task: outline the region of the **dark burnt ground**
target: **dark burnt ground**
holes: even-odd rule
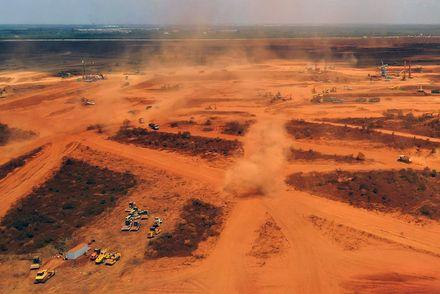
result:
[[[219,236],[222,224],[222,217],[223,213],[222,208],[209,204],[197,199],[190,199],[183,207],[180,217],[181,221],[177,223],[173,231],[164,233],[155,239],[150,240],[145,253],[145,257],[153,258],[170,257],[179,257],[190,256],[198,247],[199,243],[206,240],[210,237]]]
[[[39,147],[19,157],[11,159],[11,160],[2,165],[0,165],[0,180],[4,178],[10,173],[14,171],[16,169],[25,165],[27,161],[34,157],[35,156],[43,150],[43,147]]]
[[[286,181],[289,185],[293,186],[297,189],[309,192],[324,197],[340,201],[347,202],[355,206],[370,209],[375,209],[386,212],[398,211],[417,216],[425,216],[436,220],[440,220],[440,174],[435,171],[427,169],[421,171],[417,171],[410,169],[404,169],[400,170],[393,170],[350,172],[343,171],[330,173],[312,173],[308,174],[296,173],[289,176]]]
[[[238,121],[232,121],[228,122],[224,125],[222,133],[232,135],[240,136],[244,136],[248,131],[253,122],[251,121],[240,122]]]
[[[399,149],[413,148],[414,147],[425,149],[432,149],[440,147],[440,143],[432,142],[428,140],[424,140],[415,138],[411,138],[377,132],[370,128],[352,128],[344,126],[337,126],[321,123],[323,124],[306,122],[301,120],[291,120],[285,125],[288,133],[297,139],[324,139],[355,140],[367,140],[372,142],[379,143],[392,148]]]
[[[301,161],[309,161],[326,160],[339,162],[346,163],[357,163],[365,161],[365,154],[360,153],[356,156],[352,155],[354,154],[348,155],[326,154],[315,151],[311,149],[306,150],[291,148],[290,153],[288,157],[289,161],[293,161],[297,160]]]
[[[240,155],[243,151],[241,142],[234,140],[235,141],[218,138],[212,138],[197,136],[192,136],[189,132],[177,133],[173,133],[152,131],[142,128],[136,128],[126,127],[122,126],[116,135],[110,138],[121,143],[132,144],[143,147],[164,150],[176,151],[184,154],[195,155],[193,156],[199,155],[203,157]]]
[[[15,128],[11,128],[6,124],[4,124],[0,123],[0,146],[5,145],[8,143],[12,140],[23,140],[28,139],[36,135],[34,132],[30,131],[26,131]]]
[[[326,120],[340,123],[356,125],[371,129],[378,128],[396,131],[412,133],[418,135],[427,136],[429,137],[440,138],[440,114],[433,114],[427,113],[417,116],[410,112],[404,115],[402,111],[397,110],[395,111],[389,110],[381,117],[359,118],[349,118]]]
[[[130,188],[136,186],[136,179],[132,174],[114,172],[110,170],[91,165],[85,162],[72,159],[65,159],[60,169],[44,184],[40,187],[35,189],[32,193],[18,202],[8,212],[1,222],[0,233],[0,251],[7,253],[30,253],[49,244],[63,251],[66,239],[70,238],[75,230],[92,222],[101,214],[108,209],[115,206],[118,199],[128,194]]]

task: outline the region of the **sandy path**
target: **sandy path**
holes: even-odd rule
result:
[[[41,154],[27,163],[21,168],[20,168],[9,175],[0,182],[0,193],[1,197],[0,214],[0,218],[2,218],[10,207],[19,199],[29,194],[33,188],[41,185],[60,164],[63,157],[67,155],[76,148],[77,144],[74,142],[62,141],[56,143],[50,144],[46,146]]]

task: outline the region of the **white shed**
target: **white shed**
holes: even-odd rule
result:
[[[81,244],[80,244],[68,251],[66,255],[66,259],[73,260],[83,255],[88,251],[89,247],[87,244],[83,243]]]

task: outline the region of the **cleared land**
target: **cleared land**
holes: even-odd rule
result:
[[[9,293],[86,293],[90,292],[115,293],[149,292],[154,293],[438,293],[440,277],[439,171],[440,161],[436,119],[440,96],[419,94],[420,85],[428,92],[438,88],[440,39],[435,37],[397,38],[266,39],[244,40],[104,41],[0,42],[0,115],[2,125],[35,133],[25,140],[10,140],[0,146],[1,172],[7,175],[0,180],[0,206],[2,250],[0,254],[0,290]],[[121,259],[114,266],[97,266],[85,256],[73,261],[54,258],[85,241],[92,248],[108,248],[121,253]],[[130,201],[150,212],[149,218],[142,220],[139,231],[121,231]],[[30,259],[34,254],[43,257],[43,268],[56,269],[56,275],[44,285],[33,285],[34,273],[29,273]],[[156,216],[163,220],[160,234],[151,239],[146,236]],[[311,103],[317,92],[337,97],[336,103]],[[369,78],[378,75],[381,60],[387,63],[391,80]],[[98,78],[85,81],[77,74],[82,72],[81,59],[87,56],[87,72]],[[412,78],[402,79],[404,59],[412,60]],[[396,161],[401,154],[411,158],[411,164]],[[27,157],[29,150],[44,146],[34,157]],[[363,102],[362,97],[376,97],[381,99],[374,103]],[[148,126],[160,126],[157,132]]]

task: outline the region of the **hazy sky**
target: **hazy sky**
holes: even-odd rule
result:
[[[44,24],[191,24],[258,24],[333,23],[431,23],[440,24],[440,0],[0,0],[0,23]]]

